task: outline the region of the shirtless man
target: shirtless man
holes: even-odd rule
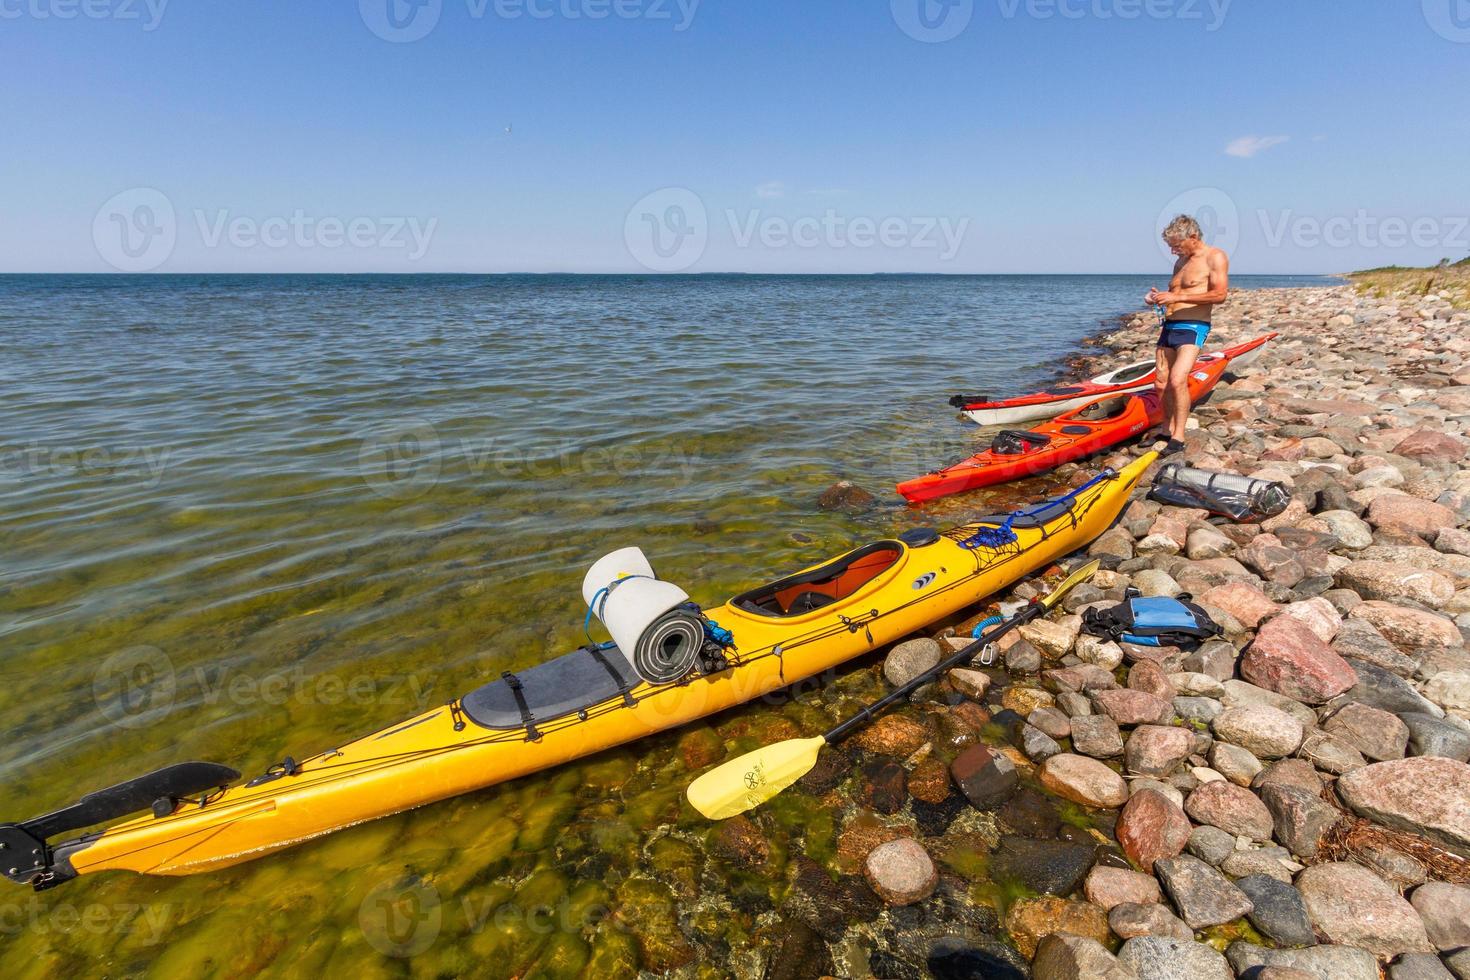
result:
[[[1224,302],[1228,294],[1229,260],[1225,252],[1204,243],[1198,221],[1187,215],[1179,215],[1167,226],[1162,236],[1177,259],[1168,291],[1151,289],[1144,301],[1149,305],[1165,307],[1164,321],[1156,352],[1156,387],[1162,399],[1163,416],[1157,441],[1163,443],[1160,453],[1167,456],[1181,451],[1191,408],[1188,379],[1210,329],[1214,305]]]

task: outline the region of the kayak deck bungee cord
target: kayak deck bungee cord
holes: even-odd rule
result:
[[[241,785],[234,769],[210,763],[184,762],[89,795],[73,805],[27,821],[0,824],[0,868],[12,881],[44,889],[83,874],[122,870],[161,875],[182,875],[223,868],[347,827],[527,775],[714,714],[846,662],[949,616],[1086,545],[1113,524],[1156,455],[1149,453],[1117,473],[1109,471],[1075,490],[1028,510],[980,519],[943,533],[922,527],[879,541],[741,594],[713,609],[699,609],[675,585],[657,580],[636,548],[613,553],[594,565],[584,584],[584,597],[619,643],[592,644],[522,672],[509,673],[437,708],[300,761],[288,758]],[[689,670],[674,683],[650,683],[628,651],[635,642],[662,670],[688,656]],[[122,822],[55,843],[50,839],[125,818]],[[690,644],[691,622],[702,635]]]

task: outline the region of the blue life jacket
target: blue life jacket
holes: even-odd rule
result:
[[[1130,588],[1126,600],[1108,609],[1088,609],[1084,615],[1082,629],[1090,634],[1112,640],[1148,646],[1168,646],[1193,647],[1203,641],[1223,634],[1223,630],[1187,593],[1178,598],[1162,597],[1143,597]]]

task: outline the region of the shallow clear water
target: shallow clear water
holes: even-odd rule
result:
[[[300,757],[450,698],[485,679],[564,651],[581,641],[580,575],[601,553],[635,543],[662,574],[705,602],[918,521],[952,524],[986,504],[1038,495],[1046,481],[907,510],[891,485],[972,451],[975,434],[944,402],[954,392],[1020,393],[1044,383],[1104,320],[1138,306],[1150,277],[0,277],[0,541],[0,773],[6,820],[28,817],[115,781],[182,759],[218,760],[252,774],[290,753]],[[769,875],[732,869],[703,847],[708,831],[680,802],[689,737],[674,734],[523,781],[364,826],[253,864],[184,880],[98,875],[34,897],[13,885],[0,902],[0,962],[9,976],[58,971],[169,976],[352,970],[365,975],[483,972],[559,976],[679,960],[649,935],[693,951],[717,975],[739,968],[784,888],[780,857],[789,849],[831,854],[832,818],[795,794],[759,817],[773,848]],[[728,751],[758,740],[760,725],[819,725],[837,702],[807,701],[726,715],[703,727]],[[401,897],[404,881],[436,936],[412,956],[383,955],[383,894]],[[817,510],[819,491],[845,477],[879,494],[880,506],[856,518]],[[584,909],[608,909],[609,922],[543,923],[525,908]],[[861,670],[840,682],[833,698],[873,688]],[[657,916],[671,896],[684,915],[675,931]],[[1243,279],[1244,286],[1320,282]]]

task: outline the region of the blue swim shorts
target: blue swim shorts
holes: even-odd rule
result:
[[[1157,346],[1173,349],[1188,345],[1194,345],[1202,348],[1211,328],[1211,324],[1203,321],[1181,321],[1166,321],[1161,331]]]

